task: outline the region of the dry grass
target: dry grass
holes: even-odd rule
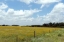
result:
[[[18,34],[29,36],[33,35],[33,32],[36,31],[37,36],[38,34],[42,34],[43,32],[47,32],[51,31],[49,32],[56,30],[58,30],[58,28],[52,28],[48,27],[50,28],[46,27],[26,27],[14,26],[3,26],[5,27],[1,26],[0,27],[0,34],[3,35],[9,35],[13,34],[16,35],[20,35]]]
[[[18,34],[18,38],[22,39],[25,38],[29,37],[33,37],[34,33],[34,30],[36,32],[36,36],[40,35],[44,33],[50,32],[56,30],[60,29],[59,28],[55,28],[47,27],[27,27],[15,26],[0,26],[0,42],[1,42],[2,39],[5,40],[3,39],[9,38],[6,40],[11,39],[13,40],[14,38],[15,40]],[[12,40],[8,40],[10,41]],[[5,41],[2,41],[3,42]],[[6,42],[7,42],[8,41],[6,41]]]

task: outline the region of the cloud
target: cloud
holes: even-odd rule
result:
[[[20,0],[20,2],[24,2],[24,3],[28,4],[32,3],[41,4],[41,7],[39,8],[42,8],[47,5],[57,2],[61,2],[61,0]]]
[[[20,23],[24,22],[28,22],[33,20],[35,18],[31,17],[29,17],[36,13],[42,11],[37,9],[24,10],[16,10],[12,8],[9,8],[8,5],[7,5],[3,3],[3,4],[0,5],[1,9],[0,7],[0,19],[1,23],[7,24],[11,24],[15,23],[19,24],[20,21]],[[6,11],[6,9],[7,9],[7,10]]]
[[[47,4],[51,3],[60,2],[62,0],[37,0],[36,3],[39,4]]]
[[[9,6],[3,3],[3,4],[0,4],[0,7],[2,7],[0,8],[0,22],[2,24],[4,23],[5,24],[33,25],[33,24],[43,24],[43,23],[47,23],[47,22],[64,22],[64,19],[63,18],[64,18],[64,12],[63,11],[64,11],[64,3],[59,3],[55,5],[51,12],[43,16],[39,16],[38,14],[37,17],[34,18],[34,17],[29,17],[37,13],[38,12],[42,11],[42,10],[38,10],[38,9],[30,9],[30,10],[15,10],[15,9],[7,7]],[[7,11],[6,11],[7,8]],[[4,4],[4,5],[3,4]],[[6,7],[5,7],[6,6]],[[4,8],[3,8],[4,7]]]
[[[34,14],[35,13],[42,11],[37,9],[36,9],[24,10],[16,10],[9,8],[7,12],[8,15],[11,15],[24,17],[28,17]]]
[[[0,9],[5,9],[9,7],[3,3],[0,3]]]
[[[37,15],[37,17],[35,18],[33,18],[32,22],[28,22],[31,24],[40,24],[52,22],[64,22],[64,3],[59,3],[55,5],[51,12],[45,15],[41,16]]]
[[[5,14],[6,16],[6,11],[5,10],[9,7],[3,3],[0,3],[0,19],[3,19],[4,17]]]
[[[29,4],[33,2],[35,0],[20,0],[20,2],[25,2],[23,3]]]
[[[44,16],[42,17],[44,18],[42,18],[44,22],[64,22],[64,11],[63,13],[64,9],[64,3],[57,3],[59,4],[55,5],[51,12]]]
[[[38,0],[34,3],[41,4],[43,5],[39,8],[42,8],[47,5],[57,2],[60,2],[62,0]]]

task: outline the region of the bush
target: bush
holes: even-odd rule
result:
[[[11,25],[14,26],[20,26],[18,25]]]
[[[59,37],[63,35],[62,34],[58,34]]]

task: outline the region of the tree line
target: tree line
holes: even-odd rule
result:
[[[20,26],[18,25],[8,25],[2,24],[4,25],[0,25],[1,26]]]
[[[64,27],[64,22],[57,23],[53,23],[51,22],[49,23],[45,23],[41,25],[31,25],[31,27]]]
[[[27,27],[64,27],[64,22],[57,23],[53,22],[55,23],[49,22],[51,23],[45,23],[41,25],[32,25],[28,26],[30,25],[26,26]],[[8,25],[2,24],[4,25],[0,25],[1,26],[20,26],[18,25]]]

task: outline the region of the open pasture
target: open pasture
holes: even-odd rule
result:
[[[34,30],[35,32],[35,36],[38,37],[40,35],[45,33],[54,31],[60,29],[58,28],[45,27],[27,27],[15,26],[0,26],[0,42],[6,42],[4,41],[9,42],[15,42],[22,40],[26,38],[34,37]],[[17,40],[18,41],[16,41],[16,40]]]

